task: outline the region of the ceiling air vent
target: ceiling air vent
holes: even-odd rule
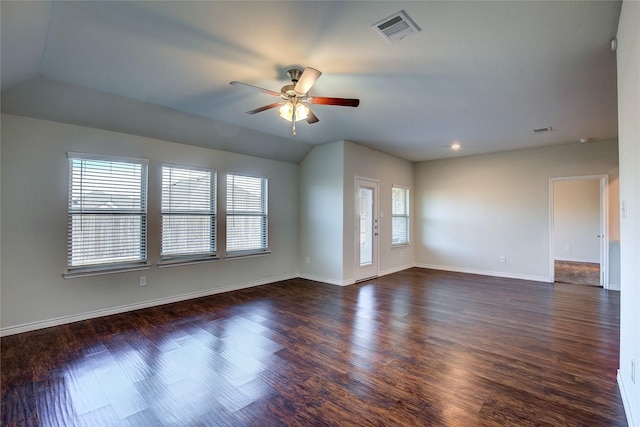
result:
[[[372,28],[382,36],[386,40],[391,43],[399,41],[411,34],[421,31],[421,30],[409,16],[402,10],[372,25]]]
[[[535,133],[539,133],[552,131],[553,130],[551,126],[542,128],[534,129],[533,132]]]

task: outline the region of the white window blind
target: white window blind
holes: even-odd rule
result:
[[[392,245],[401,245],[409,243],[409,189],[407,188],[396,186],[392,186]]]
[[[215,256],[216,252],[216,173],[210,170],[164,164],[162,168],[162,233],[161,260],[203,258]]]
[[[69,270],[97,267],[107,268],[146,262],[147,198],[147,161],[140,159],[127,159],[88,155],[80,153],[68,153],[69,163],[68,228],[67,264]]]
[[[227,174],[227,181],[226,250],[228,254],[238,254],[266,252],[268,248],[268,215],[267,202],[268,178],[231,174]]]

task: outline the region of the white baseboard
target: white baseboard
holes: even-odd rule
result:
[[[609,284],[607,289],[616,291],[620,291],[621,289],[621,288],[620,284],[610,283]]]
[[[300,274],[300,278],[326,283],[339,286],[347,286],[356,283],[356,280],[352,278],[343,280],[342,281],[323,277],[308,275],[304,274]],[[415,266],[412,264],[406,264],[406,265],[385,270],[378,272],[378,277],[384,276],[405,270]]]
[[[344,280],[338,280],[330,278],[300,273],[298,277],[303,279],[315,281],[329,284],[339,286],[348,286],[356,282],[352,279]]]
[[[136,310],[222,293],[271,283],[279,281],[293,279],[297,277],[339,286],[347,286],[355,283],[355,279],[338,280],[331,278],[303,274],[275,277],[247,283],[237,284],[164,298],[77,314],[2,328],[0,328],[0,337],[26,332],[69,323]],[[408,264],[403,266],[397,267],[379,272],[379,276],[387,275],[414,267],[481,275],[544,282],[551,282],[551,278],[547,277],[533,276],[500,272],[443,266],[428,264]]]
[[[407,264],[405,265],[385,270],[379,272],[379,276],[383,276],[387,275],[406,270],[415,266],[414,264]]]
[[[85,320],[142,309],[198,298],[231,291],[243,289],[296,278],[296,275],[285,275],[287,276],[274,277],[257,281],[225,286],[220,288],[211,289],[174,296],[125,305],[67,316],[13,326],[0,329],[0,336],[6,336],[75,322]]]
[[[522,280],[535,281],[548,283],[552,283],[552,279],[549,277],[537,276],[533,276],[514,273],[496,272],[497,271],[480,270],[464,268],[426,264],[417,264],[414,266],[422,268],[446,271],[463,273],[487,276],[507,278]]]
[[[620,393],[627,420],[628,427],[635,427],[635,426],[631,410],[631,404],[629,401],[628,396],[626,392],[624,382],[621,375],[620,370],[618,370],[617,375],[617,381],[619,388]]]

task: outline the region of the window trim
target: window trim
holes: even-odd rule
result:
[[[407,246],[411,244],[411,238],[410,233],[411,229],[410,224],[410,187],[401,185],[392,184],[392,196],[391,201],[392,205],[391,212],[391,244],[392,248],[402,247]],[[406,241],[395,243],[393,241],[394,238],[393,233],[393,218],[405,218],[406,220],[407,234],[406,232],[407,239]],[[394,202],[393,197],[393,189],[402,189],[405,193],[405,214],[395,214],[393,211]]]
[[[148,263],[142,264],[132,264],[128,265],[122,264],[117,266],[102,268],[79,268],[68,271],[62,274],[62,277],[66,279],[95,276],[102,275],[138,271],[149,270],[152,265]]]
[[[61,276],[66,279],[70,278],[83,277],[131,271],[148,270],[151,266],[148,262],[148,188],[149,175],[148,168],[149,163],[148,159],[85,153],[67,151],[67,186],[67,228],[66,237],[67,247],[66,254],[67,262],[66,269]],[[140,215],[141,221],[141,230],[140,247],[143,256],[140,260],[70,266],[70,255],[72,235],[70,227],[71,216],[79,213],[70,209],[73,185],[72,177],[73,171],[72,161],[76,159],[120,163],[128,163],[141,165],[140,188],[142,198],[140,211],[135,213]],[[86,214],[97,214],[94,212]]]
[[[225,258],[228,259],[266,255],[271,253],[269,246],[269,215],[268,211],[269,199],[269,178],[265,176],[255,174],[235,172],[227,172],[225,175]],[[264,211],[260,213],[238,211],[238,213],[230,213],[229,206],[229,176],[235,176],[252,178],[256,178],[262,180],[262,202],[264,206]],[[264,229],[264,239],[265,243],[264,247],[252,249],[229,251],[229,218],[235,216],[248,216],[263,217]]]
[[[161,165],[161,192],[160,196],[161,202],[160,214],[161,218],[160,253],[160,258],[157,264],[160,267],[165,267],[192,264],[219,260],[217,243],[218,231],[217,223],[218,219],[217,209],[218,211],[218,174],[216,170],[211,168],[163,162]],[[164,212],[162,208],[163,198],[162,182],[164,178],[164,167],[186,170],[210,172],[210,181],[211,188],[210,197],[210,201],[213,205],[212,213],[207,214],[201,213],[191,215],[198,216],[211,216],[212,238],[209,243],[213,245],[214,252],[199,253],[179,255],[174,254],[168,255],[163,255],[164,219],[165,215],[189,215],[188,213],[180,213],[168,214]]]

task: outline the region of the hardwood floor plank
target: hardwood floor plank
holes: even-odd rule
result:
[[[78,418],[64,377],[53,371],[50,375],[34,384],[35,404],[35,418],[40,426],[70,426],[79,424]]]
[[[584,286],[532,282],[413,268],[344,288],[301,279],[297,279],[1,338],[2,426],[173,426],[177,425],[252,426],[362,425],[367,426],[517,426],[552,425],[627,426],[616,381],[619,346],[619,292]]]
[[[37,411],[35,407],[35,401],[31,398],[33,395],[33,384],[29,381],[11,387],[6,390],[6,398],[3,398],[1,407],[1,422],[3,426],[16,425],[36,425],[35,418]]]

